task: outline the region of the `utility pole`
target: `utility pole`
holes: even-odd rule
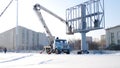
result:
[[[19,36],[18,29],[18,14],[19,16],[18,11],[18,0],[16,0],[16,48],[15,46],[16,53],[18,51],[18,47],[19,43],[18,38],[19,40],[18,36],[19,38],[18,34]]]

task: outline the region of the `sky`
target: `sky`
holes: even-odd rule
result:
[[[67,8],[80,4],[88,0],[18,0],[18,25],[31,29],[38,32],[42,32],[45,33],[45,31],[42,25],[33,9],[33,4],[34,6],[37,2],[38,3],[50,10],[64,19],[66,19],[65,16],[65,12]],[[81,38],[81,37],[80,33],[75,34],[73,35],[69,35],[71,36],[66,35],[66,28],[65,24],[56,18],[47,13],[43,11],[41,11],[44,19],[53,36],[59,37],[62,38],[66,38],[73,39],[73,38],[77,39]],[[105,0],[105,29],[108,28],[118,25],[120,25],[119,20],[120,22],[120,13],[119,15],[120,10],[118,6],[120,6],[120,0]],[[6,11],[0,18],[0,33],[4,32],[16,26],[16,19],[17,15],[16,10],[17,7],[16,6],[17,1],[15,0],[13,0],[12,4],[9,7]],[[88,32],[87,35],[88,36],[92,36],[94,38],[100,38],[100,34],[101,35],[105,34],[105,30],[103,29],[99,30],[97,30]],[[8,4],[11,0],[0,0],[0,14],[3,10]]]

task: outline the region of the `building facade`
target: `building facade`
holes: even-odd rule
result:
[[[101,35],[101,37],[100,44],[102,49],[105,49],[106,47],[106,35]]]
[[[107,46],[112,45],[120,45],[120,25],[117,26],[109,28],[106,29],[106,44]]]
[[[17,50],[36,50],[43,49],[41,48],[45,45],[48,45],[49,44],[48,37],[47,38],[46,34],[38,32],[36,32],[21,26],[18,26],[17,31],[16,33],[16,28],[14,28],[0,34],[0,47],[3,48],[7,48],[9,50],[14,50],[12,51]]]
[[[92,43],[93,41],[92,36],[88,36],[87,35],[86,40],[88,43]]]

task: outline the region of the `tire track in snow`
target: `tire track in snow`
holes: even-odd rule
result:
[[[53,60],[54,59],[50,59],[48,60],[42,61],[39,63],[37,64],[44,64]]]
[[[32,56],[34,55],[31,54],[29,55],[23,56],[15,58],[8,60],[0,62],[1,63],[11,62],[14,61],[19,60],[25,58]]]
[[[36,64],[32,63],[34,64],[28,64],[22,66],[27,66],[38,65],[47,63],[53,61],[53,59],[47,59],[49,60],[45,60],[40,62]]]

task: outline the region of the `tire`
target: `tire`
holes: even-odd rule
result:
[[[85,50],[80,50],[82,51],[78,51],[77,54],[89,54],[89,51]]]
[[[61,52],[60,50],[56,49],[55,48],[55,53],[58,54],[62,53]]]
[[[82,54],[82,51],[78,51],[77,54]]]
[[[66,53],[66,54],[70,54],[70,53],[69,49]]]

